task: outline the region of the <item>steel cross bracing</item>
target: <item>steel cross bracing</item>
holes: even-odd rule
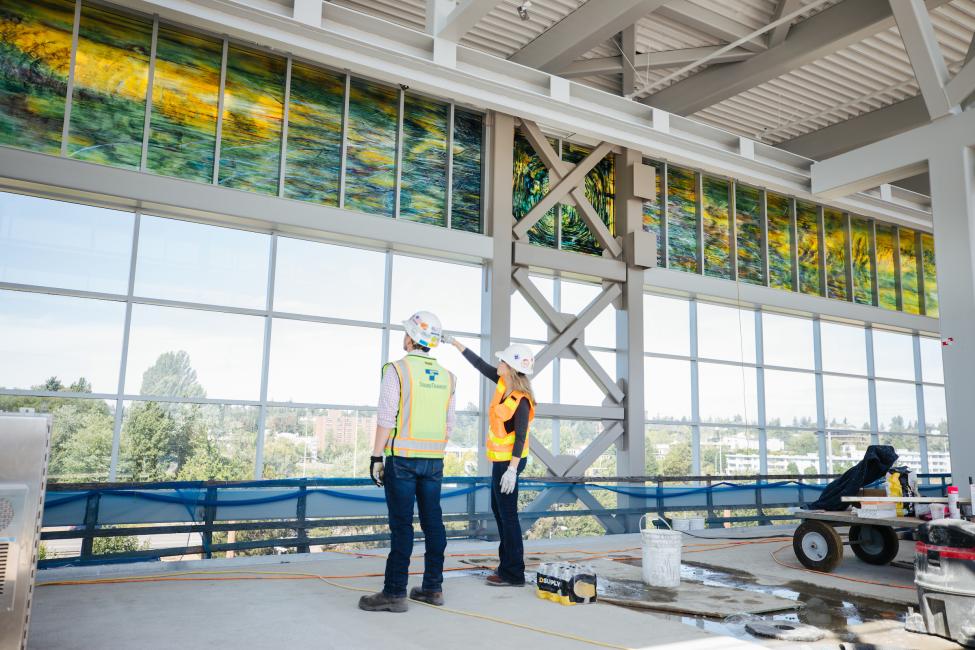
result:
[[[581,476],[610,446],[617,445],[618,471],[639,473],[643,466],[644,417],[642,378],[629,382],[630,374],[642,376],[642,346],[631,343],[642,338],[643,258],[634,250],[653,251],[651,266],[655,264],[656,241],[653,235],[642,231],[642,199],[633,196],[638,177],[651,186],[643,190],[652,197],[655,180],[651,169],[643,164],[641,153],[603,142],[593,147],[591,153],[577,164],[562,160],[534,121],[494,113],[492,139],[496,155],[490,157],[495,188],[492,221],[496,255],[492,267],[493,278],[492,346],[498,350],[506,343],[499,336],[511,314],[511,294],[518,291],[548,327],[548,342],[536,356],[535,371],[541,371],[556,358],[574,358],[605,396],[602,406],[540,404],[536,412],[543,417],[602,421],[602,431],[576,456],[557,454],[533,437],[531,451],[553,476]],[[565,251],[540,249],[528,244],[529,230],[557,203],[571,203],[603,250],[602,257]],[[514,221],[510,192],[513,169],[512,151],[515,129],[519,128],[549,172],[550,189],[522,219]],[[599,278],[603,289],[577,314],[564,314],[548,300],[530,279],[529,268],[544,268],[555,273],[569,272]],[[585,194],[585,176],[607,155],[617,156],[617,224],[625,239],[611,232]],[[598,362],[585,342],[584,330],[610,304],[620,309],[618,337],[620,380],[615,380]],[[588,491],[559,486],[543,489],[525,511],[542,513],[554,504],[579,502],[595,512],[603,507]],[[633,527],[630,518],[596,514],[609,532],[621,532]]]

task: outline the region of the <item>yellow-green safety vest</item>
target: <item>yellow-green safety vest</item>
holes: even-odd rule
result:
[[[389,363],[383,368],[392,367],[397,374],[400,385],[400,399],[395,428],[385,446],[385,454],[406,457],[429,458],[444,458],[447,439],[446,423],[450,399],[454,392],[456,384],[454,375],[441,366],[434,358],[417,354],[409,354],[401,360]]]

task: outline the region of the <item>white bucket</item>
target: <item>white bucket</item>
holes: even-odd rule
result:
[[[673,530],[680,531],[689,531],[691,528],[691,519],[685,518],[675,518],[671,520],[672,524]]]
[[[645,514],[640,521],[640,528],[642,540],[642,568],[643,580],[648,586],[677,588],[680,583],[680,576],[682,537],[681,533],[677,531],[642,527],[647,516]]]
[[[705,518],[701,517],[694,517],[689,519],[689,530],[701,530],[705,529]]]

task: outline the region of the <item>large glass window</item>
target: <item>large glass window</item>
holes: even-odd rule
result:
[[[874,271],[873,252],[873,235],[871,221],[862,218],[851,217],[851,242],[853,282],[853,298],[856,303],[870,305],[874,304],[876,299],[873,275]]]
[[[46,391],[96,392],[115,393],[117,389],[125,311],[125,303],[110,301],[0,290],[0,380],[0,387]]]
[[[702,358],[716,359],[749,363],[754,363],[756,358],[755,325],[755,315],[753,311],[701,302],[697,302],[698,355]]]
[[[771,474],[783,473],[792,474],[820,474],[820,468],[819,437],[815,431],[787,429],[768,429],[766,436],[767,460],[767,471]]]
[[[920,344],[922,375],[924,382],[935,383],[944,383],[943,370],[942,345],[939,339],[921,336],[919,340]]]
[[[823,371],[863,375],[867,375],[866,352],[866,340],[864,327],[839,324],[821,320],[820,327],[822,350],[822,367]]]
[[[345,319],[377,322],[382,321],[386,258],[384,253],[291,238],[279,237],[277,243],[274,300],[274,311]]]
[[[699,406],[701,421],[713,423],[744,423],[753,424],[758,422],[757,391],[756,372],[754,368],[743,366],[700,362],[698,366]]]
[[[371,406],[375,404],[379,394],[381,367],[382,333],[378,328],[364,328],[275,318],[273,322],[268,382],[268,400],[276,402],[293,402],[315,404]]]
[[[689,355],[690,337],[689,305],[686,300],[670,298],[644,294],[645,330],[644,343],[646,351],[666,354],[681,355]]]
[[[646,395],[646,411],[648,420],[686,422],[691,420],[690,361],[658,358],[646,358],[644,364]]]
[[[478,333],[481,329],[482,268],[477,267],[397,255],[393,258],[391,320],[398,324],[420,310],[430,310],[439,317],[445,330]]]
[[[578,361],[574,359],[560,359],[560,393],[559,402],[563,404],[573,404],[601,406],[605,399],[605,394],[601,389],[590,377]],[[615,379],[617,375],[615,368],[615,355],[602,352],[596,352],[592,354],[610,377]]]
[[[133,306],[126,379],[126,393],[132,395],[259,400],[264,319],[259,317],[137,304]]]
[[[20,284],[39,285],[120,294],[127,293],[134,216],[130,213],[9,193],[0,193],[0,281]]]
[[[827,296],[839,300],[847,300],[849,295],[849,289],[847,281],[847,272],[848,268],[847,253],[848,240],[847,231],[847,218],[844,214],[831,210],[824,210],[824,217],[825,235],[824,233],[827,284]]]
[[[138,296],[259,309],[265,308],[270,240],[268,235],[143,215],[140,225],[138,258],[134,291]]]
[[[896,271],[895,258],[897,246],[894,227],[887,224],[875,223],[876,236],[877,281],[879,306],[891,310],[896,310],[898,306],[898,285],[899,281]]]
[[[700,427],[701,451],[700,456],[702,473],[716,475],[747,475],[760,473],[759,432],[753,429],[722,427]]]
[[[611,234],[615,231],[615,158],[613,154],[608,154],[586,175],[584,191],[587,199]],[[584,220],[578,213],[574,204],[562,205],[561,236],[561,248],[565,250],[600,255],[602,248]],[[590,148],[567,142],[562,142],[562,159],[577,165],[591,153]]]
[[[945,388],[938,386],[926,386],[923,387],[923,395],[925,415],[925,427],[929,435],[948,435],[948,429],[945,394]]]
[[[561,292],[561,311],[565,313],[580,314],[590,302],[598,297],[602,290],[600,286],[563,280],[560,284]],[[601,311],[585,330],[585,341],[589,345],[612,348],[616,348],[616,309],[611,305]]]
[[[666,179],[665,164],[645,159],[642,163],[654,168],[655,190],[655,197],[651,200],[643,200],[643,230],[655,234],[657,245],[657,264],[661,267],[665,267],[666,254],[664,238],[661,227],[664,220],[664,204],[663,197],[666,185]]]
[[[769,313],[763,313],[763,348],[765,365],[812,369],[814,365],[814,359],[812,321],[805,319]]]
[[[935,259],[934,240],[932,235],[928,233],[921,233],[921,260],[924,282],[924,296],[925,314],[936,319],[939,315],[938,280]]]
[[[530,339],[542,341],[547,340],[548,332],[548,326],[523,296],[519,290],[512,294],[511,307],[511,338]],[[550,304],[554,304],[555,282],[551,278],[535,276],[530,276],[531,281]]]
[[[919,291],[918,263],[919,265],[916,232],[905,228],[898,228],[900,252],[900,285],[903,311],[917,315],[921,310],[923,298]]]
[[[692,438],[690,427],[679,425],[670,425],[648,424],[645,433],[645,443],[646,471],[649,476],[659,475],[664,476],[687,476],[692,475]]]
[[[263,477],[269,479],[299,477],[335,476],[363,477],[368,475],[368,461],[376,428],[376,412],[373,410],[269,407],[266,414]]]
[[[872,332],[874,356],[874,364],[876,376],[896,379],[913,380],[915,376],[912,336],[908,335],[876,329]]]
[[[771,426],[815,427],[817,422],[817,401],[814,375],[810,373],[789,371],[765,370],[765,388],[766,422]]]
[[[883,381],[876,381],[878,421],[879,430],[893,433],[917,431],[917,413],[916,388],[914,384],[910,383]]]
[[[855,429],[870,430],[870,419],[868,389],[867,380],[863,379],[825,375],[823,379],[824,401],[824,409],[827,427],[837,429]]]
[[[547,168],[526,138],[519,132],[515,134],[513,154],[513,214],[516,220],[524,218],[532,209],[549,191],[549,174]],[[534,244],[552,248],[556,247],[557,237],[555,215],[557,208],[553,207],[529,230],[529,241]],[[559,142],[549,139],[550,144],[558,151]]]
[[[478,233],[482,231],[482,209],[481,205],[482,173],[481,145],[483,137],[483,117],[478,114],[455,108],[452,160],[451,228]]]

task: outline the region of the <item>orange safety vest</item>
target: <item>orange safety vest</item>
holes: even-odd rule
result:
[[[513,417],[521,398],[528,399],[530,408],[529,417],[529,427],[534,418],[535,408],[527,394],[520,391],[514,391],[505,399],[505,386],[503,380],[499,379],[496,390],[490,404],[488,413],[489,417],[489,428],[486,447],[488,459],[494,462],[511,461],[515,440],[515,433],[507,433],[504,424]],[[523,449],[522,458],[528,457],[529,447],[530,430],[526,436]]]

